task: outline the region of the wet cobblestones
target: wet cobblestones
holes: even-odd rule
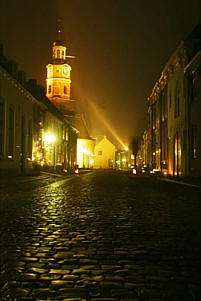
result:
[[[173,300],[178,301],[201,300],[200,259],[200,212],[199,191],[174,186],[169,183],[158,183],[157,181],[144,178],[133,178],[121,173],[107,172],[102,171],[62,180],[45,186],[37,186],[33,183],[24,184],[13,189],[2,188],[0,192],[1,232],[0,265],[0,300],[5,301],[32,300],[105,301],[128,301],[147,300],[154,301]]]

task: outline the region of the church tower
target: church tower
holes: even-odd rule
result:
[[[46,95],[50,101],[54,103],[58,108],[64,112],[74,112],[73,102],[70,98],[71,86],[70,71],[71,73],[71,66],[67,64],[67,48],[64,41],[62,39],[62,33],[61,26],[60,22],[58,23],[57,40],[53,43],[52,50],[52,59],[51,63],[46,66],[47,70],[46,89]]]

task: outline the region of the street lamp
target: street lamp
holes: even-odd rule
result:
[[[50,143],[54,143],[56,140],[56,139],[55,135],[49,133],[45,133],[44,136],[44,142],[48,143],[46,144]]]

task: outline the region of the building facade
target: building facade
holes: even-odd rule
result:
[[[95,169],[103,168],[107,169],[108,168],[115,168],[116,164],[115,165],[116,155],[116,148],[114,144],[113,144],[105,135],[104,138],[98,142],[95,146],[94,166]]]
[[[15,62],[7,60],[3,55],[2,47],[1,46],[0,61],[0,173],[32,173],[41,169],[54,171],[58,170],[65,171],[71,171],[76,163],[76,145],[77,131],[66,119],[62,114],[45,96],[43,88],[37,85],[35,79],[26,83],[25,74],[17,70],[17,66]]]
[[[148,99],[149,109],[148,108],[149,123],[148,128],[144,134],[140,152],[143,156],[142,161],[144,165],[149,167],[152,172],[159,172],[173,176],[190,176],[194,177],[201,176],[201,120],[200,116],[201,108],[201,94],[200,90],[201,76],[200,68],[201,64],[200,56],[201,44],[201,23],[194,30],[185,40],[181,42],[165,66]]]
[[[37,106],[37,102],[32,95],[17,82],[15,78],[14,78],[1,67],[0,68],[0,170],[6,172],[4,171],[20,172],[32,169],[33,126],[33,108]]]
[[[188,159],[186,163],[187,165],[188,174],[192,176],[199,177],[201,176],[201,50],[199,50],[185,67],[185,82],[186,86],[185,87],[188,101],[187,105],[188,117],[188,133],[189,141],[187,150],[188,154]]]

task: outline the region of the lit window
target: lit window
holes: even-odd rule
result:
[[[57,58],[60,58],[60,50],[57,50]]]
[[[191,136],[191,144],[192,154],[192,158],[195,158],[193,159],[197,158],[197,125],[192,125]]]
[[[174,156],[173,158],[174,170],[173,172],[174,176],[178,176],[181,175],[181,139],[178,133],[176,133],[174,139]]]

